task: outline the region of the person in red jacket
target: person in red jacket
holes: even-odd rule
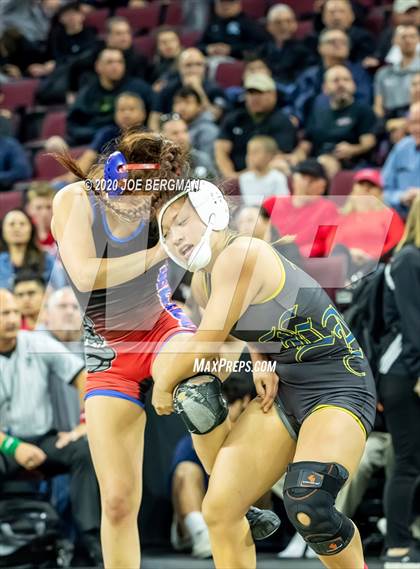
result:
[[[271,197],[263,202],[263,207],[270,216],[272,225],[278,230],[281,235],[294,235],[302,257],[323,257],[329,255],[336,230],[338,219],[338,211],[334,202],[323,197],[327,190],[328,184],[328,178],[324,167],[315,159],[302,160],[294,169],[292,181],[293,195],[289,196]]]
[[[335,241],[338,244],[346,246],[350,253],[351,258],[352,272],[373,266],[396,246],[402,237],[404,230],[404,224],[398,213],[383,202],[383,184],[380,171],[373,169],[364,169],[357,172],[354,177],[352,190],[340,212],[340,216]]]

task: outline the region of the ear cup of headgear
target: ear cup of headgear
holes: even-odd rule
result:
[[[115,151],[109,155],[105,163],[104,170],[105,188],[109,196],[112,197],[118,196],[122,194],[124,190],[123,186],[119,186],[119,181],[128,178],[128,173],[125,167],[127,166],[127,162],[123,154],[119,151]]]
[[[229,225],[229,207],[222,193],[218,187],[209,181],[204,180],[200,180],[198,190],[188,192],[188,197],[195,210],[205,225],[210,226],[214,230],[223,230]]]

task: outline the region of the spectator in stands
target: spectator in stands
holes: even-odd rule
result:
[[[18,2],[15,0],[3,0],[0,4],[0,35],[5,29],[14,28],[21,32],[25,38],[31,42],[37,43],[45,41],[47,38],[51,19],[60,6],[60,0],[41,0],[37,2],[33,0],[21,0]]]
[[[318,52],[322,61],[317,65],[312,66],[303,72],[297,80],[296,89],[293,95],[293,103],[290,110],[297,119],[304,125],[318,97],[325,98],[325,94],[322,94],[322,90],[325,72],[336,65],[345,65],[350,71],[356,86],[355,98],[369,105],[372,101],[372,81],[370,76],[361,64],[349,61],[350,47],[350,39],[346,32],[338,29],[326,29],[319,35],[318,44]]]
[[[385,124],[385,127],[390,139],[391,144],[394,145],[405,137],[409,133],[408,128],[408,122],[407,118],[409,113],[409,107],[407,107],[407,111],[400,117],[388,119]],[[410,87],[410,105],[420,101],[420,72],[414,74],[412,77]]]
[[[410,87],[412,78],[415,74],[420,72],[420,53],[417,52],[417,47],[420,43],[420,36],[416,26],[398,26],[395,31],[394,40],[394,44],[400,47],[402,58],[402,62],[381,68],[376,74],[375,79],[375,99],[374,110],[379,117],[391,118],[400,116],[406,113],[410,102]]]
[[[121,131],[137,127],[140,131],[144,126],[146,115],[146,111],[143,99],[135,93],[127,92],[123,92],[115,98],[115,104],[114,123],[108,126],[104,126],[97,131],[88,147],[77,161],[80,167],[83,171],[87,172],[95,162],[100,154],[121,135]],[[70,171],[68,173],[58,177],[52,181],[55,187],[65,183],[72,183],[77,179]]]
[[[384,504],[387,521],[387,526],[385,567],[400,562],[402,567],[420,565],[420,554],[419,541],[413,539],[410,528],[414,511],[416,484],[420,476],[420,441],[418,435],[420,431],[420,346],[419,342],[420,298],[418,292],[420,288],[420,195],[413,201],[408,217],[405,232],[390,266],[390,272],[385,280],[384,303],[385,330],[389,331],[388,337],[384,338],[384,351],[381,359],[379,391],[387,426],[390,433],[395,454],[395,466],[386,487]]]
[[[0,191],[10,190],[15,182],[16,182],[30,178],[32,171],[30,163],[24,149],[18,141],[18,140],[12,137],[0,135]]]
[[[301,162],[295,167],[292,179],[293,196],[269,197],[263,204],[264,209],[269,213],[271,222],[281,235],[293,235],[303,258],[329,256],[333,233],[333,229],[337,224],[338,211],[334,202],[323,197],[327,190],[328,184],[328,178],[325,168],[315,159],[309,159]]]
[[[34,330],[40,321],[46,287],[45,282],[41,275],[29,270],[21,270],[17,272],[13,287],[13,292],[18,309],[21,315],[21,324],[20,329],[25,330]]]
[[[85,15],[79,2],[72,2],[61,7],[56,14],[53,19],[46,50],[42,55],[42,61],[30,64],[27,71],[33,77],[44,77],[37,93],[37,100],[43,104],[53,104],[64,103],[69,86],[69,70],[71,62],[81,54],[92,48],[96,41],[96,29],[84,26]]]
[[[321,157],[321,161],[326,165],[330,174],[336,172],[342,168],[347,168],[351,169],[369,160],[369,153],[376,145],[375,129],[376,125],[376,118],[371,106],[355,100],[354,96],[356,87],[350,72],[345,66],[338,65],[332,67],[325,72],[324,85],[324,92],[329,98],[328,104],[321,100],[313,107],[305,129],[305,140],[301,142],[296,156],[300,158],[306,155]]]
[[[271,167],[271,162],[278,152],[278,147],[274,138],[262,135],[256,135],[248,141],[246,157],[246,164],[247,170],[239,175],[239,185],[243,204],[251,206],[260,205],[264,199],[272,196],[289,195],[289,190],[286,176],[281,172]]]
[[[211,16],[205,31],[198,45],[201,50],[209,56],[225,57],[230,56],[237,59],[243,59],[244,52],[254,50],[256,46],[266,40],[266,35],[263,29],[250,17],[242,11],[242,4],[241,0],[215,0],[214,7],[214,14]]]
[[[26,196],[27,203],[25,209],[36,229],[37,239],[40,249],[49,253],[54,256],[57,251],[57,247],[51,231],[52,209],[52,204],[55,192],[51,185],[47,182],[39,181],[41,182],[34,181],[29,186]]]
[[[125,91],[130,91],[139,95],[145,103],[146,109],[150,108],[152,92],[150,86],[139,78],[131,78],[125,76],[126,71],[124,59],[122,52],[116,49],[104,49],[99,55],[95,66],[97,77],[81,90],[69,111],[67,119],[67,133],[72,144],[82,144],[91,142],[100,127],[112,125],[114,113],[115,100],[118,95]]]
[[[149,125],[152,130],[159,131],[159,120],[161,113],[166,114],[172,111],[174,94],[182,87],[188,86],[196,90],[202,100],[203,108],[212,112],[215,120],[219,119],[227,104],[223,90],[215,83],[206,78],[206,59],[200,51],[196,48],[187,48],[180,55],[178,61],[178,73],[177,77],[170,81],[160,92],[155,94],[152,111],[150,116]]]
[[[186,435],[178,443],[175,449],[172,462],[170,476],[172,500],[174,515],[171,531],[171,544],[176,551],[185,551],[192,550],[192,556],[196,558],[211,558],[211,546],[207,526],[201,512],[203,499],[207,489],[208,477],[194,449],[191,435]],[[232,423],[236,421],[255,395],[255,390],[252,383],[239,376],[230,378],[228,382],[223,384],[223,393],[229,405],[229,417]]]
[[[271,224],[269,215],[264,207],[254,206],[243,206],[238,212],[235,221],[236,227],[239,233],[252,236],[270,243],[278,251],[290,261],[298,265],[302,265],[302,259],[298,248],[294,240],[293,236],[287,236],[281,237],[276,228]]]
[[[29,64],[33,61],[33,58],[39,56],[40,50],[32,43],[27,40],[17,28],[9,28],[0,33],[0,84],[5,83],[12,79],[20,79],[25,74]]]
[[[270,39],[258,50],[258,55],[265,60],[272,71],[275,80],[285,84],[293,83],[307,66],[308,67],[313,60],[312,54],[303,41],[294,38],[298,27],[296,16],[292,8],[286,4],[274,4],[267,13],[266,24],[267,31],[270,35]]]
[[[142,79],[147,77],[149,69],[147,59],[141,54],[134,50],[133,45],[133,34],[129,21],[122,17],[114,17],[107,20],[106,27],[106,35],[104,40],[98,40],[93,48],[86,53],[80,55],[70,66],[69,75],[70,103],[76,92],[85,85],[89,78],[95,76],[95,64],[101,51],[107,48],[120,50],[123,54],[125,63],[126,76]]]
[[[245,109],[233,111],[226,116],[221,127],[221,132],[215,146],[216,165],[224,177],[238,177],[240,172],[245,169],[246,145],[251,137],[258,134],[271,136],[275,139],[281,152],[290,153],[294,150],[297,141],[296,128],[287,116],[276,107],[277,101],[276,85],[271,77],[261,74],[251,74],[246,76],[244,86],[246,91],[245,100]]]
[[[214,118],[211,112],[204,109],[201,97],[193,87],[183,87],[174,96],[173,112],[178,113],[187,124],[192,146],[198,150],[205,153],[214,161],[214,145],[219,133],[219,128],[215,123]]]
[[[63,270],[52,255],[42,251],[37,244],[35,227],[29,217],[23,210],[13,209],[6,214],[2,221],[0,235],[0,288],[7,288],[12,289],[16,273],[20,269],[28,269],[40,273],[46,282],[53,288],[59,288],[65,285],[65,278]]]
[[[161,90],[172,77],[176,76],[178,59],[182,51],[182,44],[178,33],[174,28],[167,26],[163,26],[156,31],[156,52],[153,58],[150,76],[150,80],[153,84],[153,89],[157,91]]]
[[[372,169],[361,169],[354,175],[352,191],[340,211],[339,222],[335,238],[335,242],[346,247],[351,255],[351,265],[349,269],[349,274],[355,273],[360,270],[367,271],[375,268],[379,260],[390,253],[400,240],[404,230],[404,224],[397,212],[386,206],[383,201],[383,186],[380,171]]]
[[[214,166],[210,157],[203,152],[198,150],[192,146],[186,122],[177,114],[169,114],[161,116],[161,126],[160,130],[166,138],[180,145],[187,153],[189,157],[190,175],[195,178],[211,179],[216,177],[216,172]]]
[[[80,359],[83,366],[85,362],[84,349],[82,341],[82,319],[81,310],[71,287],[65,287],[55,291],[48,297],[43,314],[44,323],[37,327],[37,330],[45,330],[52,338],[65,346],[65,352],[68,350]],[[74,429],[79,424],[81,416],[80,409],[80,403],[77,391],[70,386],[61,382],[54,382],[54,389],[49,389],[57,417],[60,422],[60,430],[66,431]]]
[[[365,67],[375,68],[385,62],[391,63],[392,62],[397,63],[394,60],[396,56],[396,49],[392,46],[395,30],[399,25],[406,26],[413,25],[420,28],[420,0],[394,0],[393,7],[393,11],[391,24],[386,27],[380,35],[376,50],[373,57],[366,58],[363,63]]]
[[[49,385],[49,381],[60,381],[77,387],[82,398],[84,392],[85,374],[83,362],[46,334],[37,332],[19,331],[20,315],[14,297],[8,290],[0,289],[0,296],[0,458],[0,482],[15,478],[19,474],[36,470],[48,477],[67,471],[71,478],[70,494],[73,516],[83,544],[95,566],[101,565],[99,538],[100,512],[98,488],[87,441],[85,424],[80,424],[70,432],[58,432],[53,430],[53,411]]]
[[[386,161],[382,171],[384,182],[384,198],[386,203],[396,209],[401,215],[406,216],[408,209],[420,193],[420,102],[415,102],[410,108],[408,123],[408,127],[410,135],[404,138],[394,146]]]
[[[350,60],[354,62],[359,62],[374,53],[375,45],[374,39],[371,33],[364,29],[354,25],[355,16],[352,5],[350,0],[328,0],[323,4],[322,15],[322,21],[325,29],[339,29],[347,33],[350,39],[351,50],[350,53]]]

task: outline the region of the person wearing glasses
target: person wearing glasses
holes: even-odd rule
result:
[[[180,54],[178,62],[178,73],[176,77],[168,83],[166,87],[159,92],[155,94],[149,119],[149,127],[153,130],[159,130],[159,120],[161,114],[170,113],[172,110],[174,97],[181,87],[192,87],[199,95],[201,99],[203,110],[210,110],[216,121],[220,118],[224,110],[227,106],[227,100],[223,91],[217,84],[206,78],[206,57],[196,48],[187,48]]]

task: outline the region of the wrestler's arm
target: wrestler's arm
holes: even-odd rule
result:
[[[254,270],[259,248],[257,240],[248,248],[235,243],[223,251],[219,256],[212,271],[212,290],[204,310],[201,322],[196,332],[180,342],[171,370],[158,386],[161,390],[172,392],[178,383],[184,379],[194,375],[194,362],[197,358],[216,359],[220,356],[221,348],[229,337],[231,329],[255,298],[262,286],[262,277]]]
[[[92,213],[88,197],[83,187],[83,183],[78,182],[68,186],[56,194],[53,203],[52,233],[57,242],[61,259],[75,286],[82,292],[89,292],[93,290],[116,286],[129,281],[142,274],[164,259],[166,255],[159,243],[153,248],[116,258],[104,259],[97,257],[91,228],[92,224]]]

